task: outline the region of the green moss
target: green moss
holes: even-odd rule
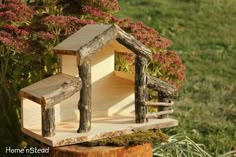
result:
[[[152,130],[142,131],[138,131],[131,134],[120,136],[109,138],[102,139],[89,142],[87,142],[79,144],[79,145],[86,146],[127,146],[143,144],[149,142],[167,142],[167,136],[159,130],[155,129],[150,129]]]

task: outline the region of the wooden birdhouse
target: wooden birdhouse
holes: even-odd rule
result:
[[[132,133],[132,131],[138,129],[163,128],[177,125],[177,121],[166,116],[174,111],[170,109],[173,104],[168,98],[176,93],[176,89],[172,86],[156,78],[146,76],[145,71],[147,64],[152,58],[151,50],[116,25],[87,25],[54,47],[53,51],[60,56],[61,64],[61,73],[38,82],[22,89],[20,93],[21,97],[22,115],[22,128],[23,132],[53,147],[72,144],[125,134]],[[135,55],[134,63],[135,73],[129,73],[115,70],[116,51]],[[145,93],[146,87],[158,91],[161,102],[148,102],[146,99],[147,95]],[[149,118],[147,106],[154,106],[158,108],[158,112],[154,114],[154,118]]]

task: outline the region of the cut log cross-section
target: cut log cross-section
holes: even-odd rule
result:
[[[91,84],[91,64],[89,60],[84,60],[82,64],[78,66],[79,71],[79,75],[82,81],[82,88],[80,92],[80,98],[78,106],[80,113],[80,120],[79,129],[76,131],[79,133],[84,133],[90,131],[91,127],[91,91],[92,93]]]
[[[135,59],[135,119],[136,123],[143,123],[147,121],[146,116],[145,96],[144,91],[145,93],[145,86],[146,80],[145,69],[147,62],[147,60],[146,59],[139,56],[136,56]]]

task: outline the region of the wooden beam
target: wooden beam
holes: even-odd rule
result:
[[[152,58],[152,53],[150,49],[148,48],[143,44],[131,35],[127,33],[122,29],[119,26],[115,25],[113,26],[115,26],[118,33],[117,41],[132,51],[137,55],[141,56],[147,59],[147,60],[151,60]]]
[[[43,104],[45,108],[46,109],[50,108],[64,100],[68,98],[80,90],[82,85],[81,80],[76,77],[71,76],[66,74],[59,74],[52,76],[37,82],[20,90],[20,96],[26,98],[35,102],[39,104]]]
[[[55,111],[54,107],[48,108],[49,109],[44,109],[43,105],[44,106],[43,104],[42,107],[42,136],[45,137],[50,137],[55,135]]]
[[[169,107],[173,106],[174,102],[172,100],[169,104],[169,102],[145,102],[145,105],[148,106],[162,106]]]
[[[132,51],[137,55],[141,56],[149,60],[153,59],[152,58],[152,53],[150,49],[148,48],[134,37],[131,35],[127,33],[118,26],[114,24],[115,25],[106,25],[94,24],[92,25],[87,25],[56,46],[53,49],[54,52],[58,54],[64,54],[75,55],[79,56],[80,60],[81,60],[80,64],[90,56],[94,54],[100,49],[104,46],[109,43],[112,43],[115,39],[122,45],[128,49]]]
[[[170,97],[176,97],[177,95],[177,88],[174,86],[162,80],[161,80],[158,78],[152,76],[148,76],[147,79],[147,87],[154,90],[159,92],[160,90],[165,96]]]
[[[44,95],[43,94],[43,99],[45,106],[46,109],[50,108],[56,104],[57,104],[73,95],[74,93],[78,92],[81,88],[82,87],[81,80],[76,77],[74,77],[70,76],[63,82],[54,89],[51,92]],[[61,78],[59,76],[58,79],[60,79]],[[61,77],[62,80],[64,78],[62,77]],[[56,80],[51,80],[54,81]],[[66,75],[68,76],[70,75]]]
[[[147,113],[147,118],[159,118],[161,116],[173,113],[174,112],[172,108],[171,110],[161,111],[160,111],[153,113]]]
[[[143,123],[147,121],[146,116],[146,112],[145,99],[144,92],[146,80],[145,70],[147,62],[147,60],[146,59],[141,57],[142,56],[136,56],[135,59],[135,119],[136,123]]]
[[[96,52],[109,43],[110,43],[117,37],[117,33],[115,28],[113,27],[115,26],[111,26],[110,28],[106,30],[102,33],[93,38],[92,40],[87,43],[79,49],[80,64],[82,64],[84,60],[89,59],[87,58],[95,54]]]
[[[84,133],[90,131],[91,127],[91,64],[89,60],[85,60],[78,68],[79,68],[79,75],[82,81],[82,88],[80,92],[80,98],[78,106],[80,113],[80,118],[79,129],[76,131],[79,133]]]

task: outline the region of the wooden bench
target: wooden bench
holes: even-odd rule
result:
[[[27,105],[29,104],[24,104],[24,99],[32,100],[31,104],[36,104],[34,103],[41,105],[41,117],[42,131],[42,135],[45,137],[49,137],[55,135],[55,115],[54,106],[64,100],[70,97],[81,89],[82,86],[80,78],[71,76],[66,74],[58,74],[53,76],[49,77],[31,85],[21,89],[20,93],[22,109],[22,128],[23,128],[28,125],[24,123],[25,119],[24,118],[25,115],[23,115],[24,109],[23,105]],[[32,114],[31,119],[35,119],[32,117],[33,116]],[[30,111],[34,113],[34,110]]]

